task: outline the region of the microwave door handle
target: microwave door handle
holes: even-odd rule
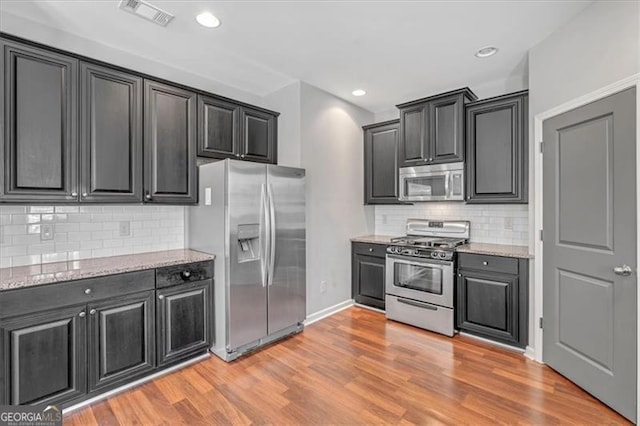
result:
[[[450,186],[450,181],[452,178],[452,173],[450,172],[446,172],[445,185],[445,199],[451,198],[450,197],[450,190],[451,184]]]

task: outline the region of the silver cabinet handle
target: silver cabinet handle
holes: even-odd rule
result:
[[[245,156],[243,153],[241,156],[240,154],[240,158],[243,158],[244,160]]]
[[[84,293],[87,295],[91,294],[92,292],[93,291],[89,288],[85,289]]]
[[[191,272],[189,271],[183,271],[181,275],[182,275],[183,278],[187,279],[191,276]]]
[[[482,263],[485,267],[486,265],[487,267],[488,263],[487,261],[483,261]]]
[[[429,159],[429,162],[433,161],[433,159],[431,156]]]
[[[234,155],[239,158],[240,156],[240,154],[238,153]]]
[[[83,311],[79,313],[78,316],[82,318],[84,318],[86,316],[86,312]]]
[[[164,299],[164,295],[160,295],[159,294],[158,299],[163,300]]]
[[[95,310],[97,309],[91,309],[89,313],[91,314],[89,315],[95,315],[97,311]]]
[[[78,193],[74,191],[74,192],[71,193],[72,198],[73,197],[77,197],[78,195]]]
[[[625,276],[630,276],[632,272],[632,270],[630,266],[624,264],[621,266],[617,266],[613,268],[614,273],[618,275]]]
[[[149,194],[146,194],[145,198],[149,200],[153,197]]]
[[[373,252],[375,250],[373,248],[369,248],[368,250],[369,252]]]
[[[88,193],[87,192],[83,192],[82,195],[82,197],[87,197],[88,195]]]

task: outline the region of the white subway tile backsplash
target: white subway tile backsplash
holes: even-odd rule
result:
[[[375,233],[382,235],[404,235],[406,222],[409,218],[430,219],[469,220],[471,224],[470,237],[471,242],[491,243],[515,245],[528,245],[528,205],[479,205],[450,202],[439,202],[437,203],[417,203],[413,205],[397,205],[385,206],[381,205],[375,207]],[[511,218],[511,230],[508,222],[505,218]]]
[[[118,205],[58,206],[11,206],[1,205],[0,210],[0,268],[72,260],[77,260],[116,255],[125,255],[144,252],[184,248],[185,208],[180,206],[126,206]],[[52,241],[41,241],[40,234],[43,222],[53,227],[54,237]],[[129,221],[131,234],[127,236],[119,236],[119,221]]]

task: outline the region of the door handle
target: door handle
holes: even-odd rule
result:
[[[271,183],[267,185],[269,209],[269,218],[270,222],[269,229],[269,242],[270,246],[269,253],[269,260],[268,273],[267,278],[269,286],[273,284],[273,280],[275,264],[276,234],[275,209],[273,199]]]
[[[624,264],[621,266],[617,266],[613,268],[614,273],[618,275],[625,276],[630,276],[632,272],[632,270],[630,266]]]

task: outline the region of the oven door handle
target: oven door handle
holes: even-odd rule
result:
[[[429,304],[422,303],[422,302],[415,301],[408,299],[404,299],[399,297],[398,296],[397,301],[404,304],[426,309],[436,311],[439,309],[437,307]]]
[[[386,256],[387,258],[392,259],[398,261],[397,263],[401,263],[410,265],[421,266],[447,266],[452,264],[452,261],[441,260],[430,258],[424,258],[407,256],[391,254],[387,253]]]

